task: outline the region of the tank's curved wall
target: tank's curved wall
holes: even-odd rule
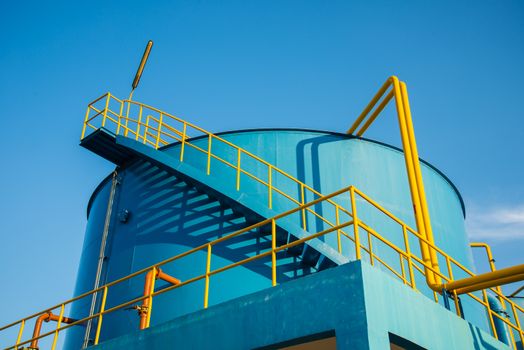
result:
[[[172,175],[145,161],[137,161],[119,170],[120,183],[117,187],[109,237],[107,268],[103,282],[109,282],[245,226],[245,218]],[[326,195],[343,187],[354,185],[410,225],[415,227],[403,155],[398,150],[377,143],[324,132],[281,130],[254,130],[221,134],[223,138],[255,154],[296,177]],[[473,265],[465,231],[461,199],[451,184],[433,168],[424,164],[422,169],[432,223],[438,245],[470,269]],[[75,295],[92,289],[111,183],[107,181],[93,197]],[[211,279],[210,305],[270,286],[271,276],[264,260],[245,267],[236,268]],[[203,280],[154,299],[152,325],[201,308],[203,304]],[[241,242],[235,242],[213,252],[213,268],[249,255],[264,243],[254,233]],[[104,317],[102,341],[138,328],[137,311],[122,310]],[[165,271],[182,280],[204,273],[206,254],[202,251],[169,265]],[[359,201],[359,216],[368,224],[395,242],[401,244],[398,228],[363,202]],[[143,288],[143,277],[111,289],[106,308],[141,295]],[[250,199],[267,203],[267,187],[241,176],[241,192],[248,194]],[[235,186],[235,171],[213,160],[211,166],[211,176],[221,177],[220,186]],[[186,146],[184,162],[205,171],[206,156]],[[267,179],[267,168],[244,156],[242,166],[263,179]],[[225,145],[215,142],[212,149],[235,165],[237,153]],[[274,177],[276,184],[290,193],[299,193],[296,185],[282,178]],[[292,208],[291,202],[274,197],[273,208],[277,212]],[[84,335],[70,333],[66,344],[73,350]],[[305,272],[290,263],[292,273],[279,275],[280,282]],[[90,307],[86,304],[75,308],[71,316],[76,317],[87,314]],[[173,145],[162,150],[178,158],[180,153],[180,145]],[[320,222],[309,222],[310,230],[323,228]],[[193,141],[206,150],[207,138]],[[130,215],[127,221],[119,219],[123,210],[129,211]],[[352,247],[348,241],[343,248],[343,252],[350,252]],[[327,237],[326,242],[335,245],[334,237]]]
[[[87,224],[80,261],[74,295],[77,296],[92,290],[94,287],[101,243],[108,203],[111,185],[107,183],[99,188],[90,205],[90,213]],[[77,349],[81,348],[83,342],[85,331],[84,326],[74,327],[67,330],[67,335],[64,344],[64,348],[69,349]],[[91,303],[91,298],[84,298],[72,304],[71,317],[78,318],[88,317]]]

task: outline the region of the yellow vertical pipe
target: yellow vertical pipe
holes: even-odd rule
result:
[[[490,246],[486,243],[480,242],[474,242],[470,243],[470,246],[476,248],[484,248],[486,252],[486,254],[488,258],[489,265],[492,272],[496,271],[496,267],[494,261],[496,260],[494,260]],[[502,295],[502,291],[500,286],[495,286],[496,290]],[[504,300],[500,299],[501,303],[503,307],[505,307]]]
[[[97,326],[94,342],[94,346],[98,344],[101,331],[101,328],[103,320],[103,314],[105,310],[105,306],[107,297],[107,293],[108,289],[105,285],[103,292],[103,294],[100,309],[100,313]]]
[[[210,174],[211,152],[212,137],[210,133],[208,136],[208,143],[207,160],[207,175],[209,175]]]
[[[154,289],[155,287],[156,277],[152,278],[148,297],[149,301],[149,307],[147,311],[146,325],[145,328],[149,328],[150,324],[151,316],[152,312],[153,298]],[[157,276],[157,268],[153,266],[153,276]]]
[[[56,347],[56,345],[58,338],[59,331],[63,317],[65,306],[66,305],[62,304],[61,305],[60,311],[58,319],[56,326],[56,329],[54,335],[52,343],[51,350],[54,350]]]
[[[426,238],[425,228],[423,214],[420,205],[419,194],[412,161],[411,150],[404,112],[403,101],[399,81],[397,77],[390,77],[392,82],[395,95],[395,100],[401,137],[404,151],[405,162],[408,176],[408,180],[412,199],[417,228],[422,237]],[[434,285],[434,276],[432,270],[426,266],[432,266],[432,263],[428,246],[423,240],[419,240],[423,259],[424,261],[425,276],[430,286]]]
[[[240,189],[240,173],[241,165],[241,150],[239,147],[237,150],[237,163],[236,182],[236,190],[239,191]]]
[[[356,259],[359,260],[361,259],[360,243],[359,232],[359,222],[357,214],[355,195],[354,187],[350,185],[350,197],[352,210],[353,220],[354,236],[356,255]]]
[[[211,244],[207,244],[207,250],[206,271],[205,283],[204,300],[204,308],[208,307],[209,287],[209,282],[210,277],[209,277],[211,262],[211,253],[212,249]]]
[[[181,146],[180,159],[181,163],[183,161],[184,157],[185,146],[186,140],[186,134],[187,124],[185,121],[183,124],[183,130]]]
[[[419,194],[420,209],[422,210],[422,215],[424,222],[426,237],[431,245],[435,245],[435,243],[431,225],[430,215],[429,213],[421,171],[420,164],[414,131],[411,114],[408,95],[406,85],[404,82],[400,82],[400,86],[404,111],[405,111],[404,115],[406,122],[406,129],[408,136],[411,150],[411,154],[415,178]],[[438,275],[439,270],[438,259],[436,251],[430,246],[428,247],[430,255],[432,267],[436,273],[433,273],[433,283],[440,284],[442,283],[439,273]]]
[[[277,282],[276,267],[276,223],[274,219],[271,220],[272,240],[272,286],[276,286]]]
[[[23,333],[23,331],[25,327],[25,320],[22,320],[21,323],[17,338],[15,346],[17,346],[18,346],[21,340]],[[15,347],[17,348],[19,347]]]

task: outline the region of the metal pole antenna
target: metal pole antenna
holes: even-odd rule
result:
[[[132,89],[130,94],[128,100],[132,100],[132,98],[134,91],[137,87],[138,85],[143,71],[153,45],[153,41],[149,40],[147,44],[144,52],[139,66],[133,81],[132,84]]]

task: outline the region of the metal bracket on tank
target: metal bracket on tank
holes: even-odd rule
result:
[[[442,289],[442,293],[444,304],[446,308],[446,309],[451,311],[450,303],[450,299],[454,301],[455,301],[455,294],[451,293],[447,290],[446,289]],[[464,313],[460,297],[456,294],[458,308],[459,308],[460,317],[464,319]]]

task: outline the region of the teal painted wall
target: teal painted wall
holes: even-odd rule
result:
[[[143,331],[134,332],[98,345],[95,350],[108,350],[125,348],[130,350],[175,348],[200,350],[213,348],[219,350],[254,349],[300,338],[313,334],[334,332],[337,339],[337,349],[368,350],[390,350],[388,331],[429,349],[441,350],[456,349],[466,350],[475,349],[503,350],[509,348],[481,330],[391,278],[383,272],[360,260],[321,272],[271,288],[183,316]]]

